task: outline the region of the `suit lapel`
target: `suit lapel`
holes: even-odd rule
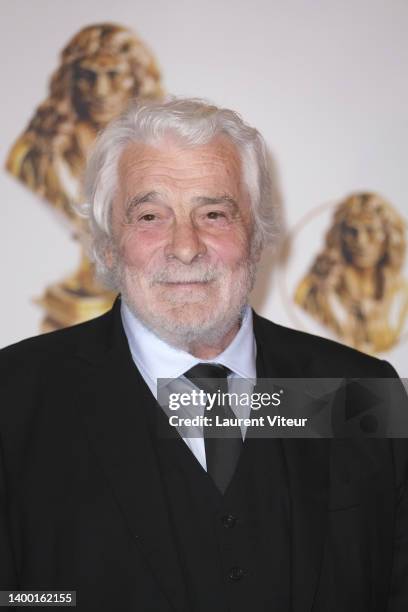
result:
[[[291,504],[291,541],[292,569],[291,584],[293,612],[308,612],[312,609],[314,595],[317,588],[328,519],[327,507],[328,501],[330,439],[281,438],[286,463]],[[263,378],[300,378],[305,376],[302,364],[298,362],[295,349],[290,353],[287,346],[282,344],[282,340],[273,334],[274,325],[268,322],[267,327],[262,323],[262,319],[254,312],[254,329],[257,345],[257,376]]]
[[[155,410],[155,401],[132,360],[120,319],[120,307],[117,301],[110,316],[112,325],[108,337],[108,347],[87,346],[81,355],[82,384],[79,390],[79,408],[88,430],[90,444],[104,471],[130,530],[173,608],[177,610],[187,610],[184,584],[174,541],[155,452],[152,429],[146,416],[148,410]]]

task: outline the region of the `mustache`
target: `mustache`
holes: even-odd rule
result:
[[[218,266],[206,264],[196,264],[185,267],[187,266],[182,267],[173,265],[164,267],[149,274],[150,285],[168,283],[206,283],[216,280],[221,277],[223,270],[223,266]]]

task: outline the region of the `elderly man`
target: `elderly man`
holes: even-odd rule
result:
[[[214,388],[230,390],[239,379],[272,378],[395,377],[395,370],[387,363],[329,341],[279,326],[253,313],[247,302],[263,246],[273,239],[275,218],[265,145],[259,133],[233,112],[194,100],[179,100],[151,102],[132,107],[101,134],[89,163],[85,183],[87,203],[83,208],[93,234],[93,249],[100,276],[122,294],[108,314],[87,323],[20,343],[1,351],[2,382],[0,422],[0,585],[2,589],[76,591],[77,608],[88,611],[217,612],[225,611],[334,612],[406,611],[408,603],[408,544],[407,453],[405,440],[367,439],[250,438],[243,427],[236,436],[211,437],[203,426],[201,437],[169,435],[171,427],[156,398],[164,378],[179,389],[201,388],[203,378],[220,381]]]

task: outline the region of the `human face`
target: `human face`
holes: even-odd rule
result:
[[[138,84],[132,71],[130,63],[124,59],[113,55],[107,52],[101,52],[85,58],[75,66],[74,74],[73,101],[77,112],[80,117],[93,122],[97,125],[105,125],[122,111],[129,102],[130,97],[137,94]]]
[[[365,269],[375,267],[383,256],[385,251],[386,243],[386,236],[385,229],[378,215],[366,213],[348,220],[344,223],[343,230],[343,250],[347,258],[357,268]]]
[[[140,144],[129,145],[120,158],[118,166],[119,184],[112,211],[113,240],[115,247],[108,258],[108,265],[116,268],[118,282],[124,299],[135,314],[159,336],[171,343],[185,349],[198,342],[219,343],[239,324],[239,318],[253,284],[255,269],[255,258],[249,256],[253,225],[249,199],[242,178],[240,158],[234,146],[225,138],[219,137],[207,144],[194,147],[188,147],[168,137],[155,146]]]

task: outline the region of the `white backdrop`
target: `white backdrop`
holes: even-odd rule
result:
[[[78,30],[93,23],[112,21],[132,28],[154,51],[162,69],[166,91],[176,94],[204,97],[237,110],[264,134],[278,165],[288,227],[294,226],[304,214],[322,204],[344,197],[352,190],[380,191],[407,217],[408,175],[408,2],[404,0],[204,0],[86,0],[34,0],[1,0],[2,94],[0,161],[3,166],[8,150],[46,94],[48,78],[57,66],[59,51]],[[0,174],[0,234],[1,288],[0,347],[37,333],[42,312],[33,302],[50,282],[58,280],[77,266],[78,249],[47,206],[3,170]],[[288,326],[296,326],[281,296],[279,274],[271,275],[266,255],[253,301],[259,313]],[[329,219],[318,216],[306,250],[294,263],[299,279],[319,247]],[[383,356],[391,361],[403,376],[408,376],[408,340]]]

